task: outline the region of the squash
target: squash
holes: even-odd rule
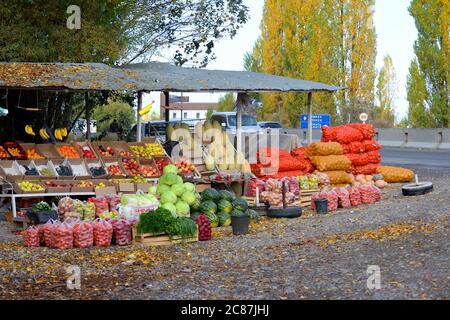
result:
[[[373,179],[375,182],[380,180],[384,180],[384,176],[381,174],[375,174],[373,177]]]
[[[373,176],[371,175],[367,175],[366,174],[365,179],[369,182],[373,180]]]
[[[378,180],[375,182],[375,186],[381,189],[385,188],[386,184],[386,182],[382,180]]]

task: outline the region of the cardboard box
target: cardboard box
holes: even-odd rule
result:
[[[49,165],[51,165],[55,170],[55,171],[57,174],[58,179],[65,180],[74,180],[73,171],[70,164],[68,159],[54,159],[50,161],[49,160]],[[58,170],[57,170],[60,165],[67,166],[72,171],[72,175],[68,176],[63,176],[59,174]]]
[[[108,186],[105,188],[99,188],[101,189],[96,188],[95,191],[96,197],[99,197],[107,195],[113,195],[117,194],[117,191],[115,186]]]
[[[86,168],[87,171],[91,178],[98,179],[107,179],[109,176],[104,164],[101,159],[97,158],[98,159],[85,159],[84,161]],[[101,176],[92,176],[92,171],[89,169],[93,167],[101,167],[105,169],[106,174]]]
[[[84,159],[69,159],[69,162],[73,172],[73,174],[76,180],[85,180],[93,178],[86,164]]]
[[[83,158],[89,159],[93,159],[98,158],[98,154],[96,153],[94,148],[89,141],[73,141],[72,144],[78,151],[82,156],[83,154]],[[93,154],[95,158],[86,158],[85,154],[83,152],[83,148],[87,148],[86,147],[90,149]]]
[[[76,180],[78,181],[73,181],[73,186],[72,186],[70,191],[73,192],[93,192],[94,190],[95,184],[89,187],[85,187],[77,186],[77,184],[81,183],[81,180]],[[93,183],[93,181],[89,180],[88,181]]]
[[[118,191],[122,193],[130,193],[134,194],[136,191],[136,186],[134,182],[120,182],[118,185]]]
[[[36,146],[39,153],[43,156],[48,159],[63,159],[63,158],[58,152],[56,149],[54,144],[37,144]]]
[[[115,153],[114,154],[114,149],[112,147],[110,142],[102,141],[95,141],[97,142],[92,142],[91,144],[93,148],[95,153],[96,153],[98,158],[104,159],[105,158],[107,159],[113,157],[117,157]],[[103,147],[104,149],[108,148],[108,147],[112,149],[113,153],[113,155],[110,157],[105,157],[98,149],[99,147]]]
[[[32,160],[43,160],[45,157],[41,154],[39,152],[36,144],[34,143],[21,143],[20,145],[25,152],[26,154],[28,150],[35,149],[37,153],[43,157],[44,158],[29,159]]]
[[[23,180],[39,180],[40,176],[39,173],[33,160],[18,160],[16,161],[23,176]],[[29,168],[30,169],[36,169],[36,171],[38,171],[38,175],[26,175],[25,173],[26,171],[25,166]]]
[[[77,159],[81,159],[82,157],[82,153],[81,155],[80,150],[71,144],[64,143],[60,143],[55,145],[55,150],[57,151],[61,158]],[[61,153],[59,149],[64,146],[71,148],[76,152],[77,156],[73,157],[67,157]]]
[[[40,159],[35,159],[37,160],[33,160],[35,165],[37,169],[40,173],[40,179],[43,180],[48,180],[57,179],[57,175],[58,176],[54,166],[52,164],[50,160]],[[46,168],[50,170],[50,172],[54,175],[49,175],[45,176],[41,174],[41,171],[45,168]]]
[[[117,141],[113,142],[110,142],[110,144],[114,151],[116,157],[136,157],[136,156],[133,151],[129,148],[129,146],[126,142],[122,141]],[[123,155],[119,154],[122,152],[127,152],[130,154],[128,155]]]
[[[2,175],[6,180],[11,182],[24,180],[23,179],[23,175],[21,170],[19,166],[16,161],[12,160],[1,160],[0,163],[0,170]]]
[[[105,170],[106,170],[109,177],[113,179],[122,179],[126,178],[126,173],[124,168],[123,168],[121,160],[117,158],[103,158],[102,161],[104,165]],[[111,165],[118,165],[121,170],[123,174],[124,175],[113,175],[110,171],[109,173],[108,167]]]
[[[68,193],[71,191],[72,183],[71,181],[65,180],[49,180],[47,181],[42,183],[45,185],[47,194],[48,193]],[[46,182],[52,182],[56,184],[56,186],[51,186]]]
[[[36,180],[34,181],[29,181],[40,185],[43,187],[44,187],[44,190],[38,191],[30,191],[26,192],[21,189],[19,185],[20,181],[16,181],[14,184],[14,189],[15,193],[20,194],[27,194],[34,193],[32,194],[45,193],[46,191],[46,189],[45,188],[43,184]]]
[[[145,193],[147,193],[150,187],[158,185],[157,184],[153,182],[149,182],[147,183],[136,183],[136,192],[140,191],[139,190]]]

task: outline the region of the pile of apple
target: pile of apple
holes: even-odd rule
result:
[[[115,176],[125,176],[121,168],[118,164],[112,164],[107,167],[107,169],[109,174]]]
[[[162,172],[164,168],[165,167],[170,164],[170,160],[167,158],[163,158],[155,160],[157,166],[160,172]]]
[[[206,241],[211,240],[212,236],[212,231],[210,222],[208,218],[203,214],[202,214],[197,217],[195,221],[198,226],[198,240],[201,241]]]
[[[82,149],[83,154],[85,158],[92,159],[96,158],[96,157],[93,151],[87,146],[83,146]]]
[[[153,177],[158,176],[158,170],[156,168],[149,166],[143,166],[141,169],[141,174],[145,177]]]
[[[129,176],[133,177],[135,176],[139,176],[141,172],[139,164],[135,159],[125,158],[121,160],[123,161],[122,162],[123,166]]]
[[[110,147],[109,146],[105,148],[104,146],[100,145],[96,147],[98,148],[97,149],[103,157],[112,157],[114,154],[113,149]]]
[[[123,150],[119,152],[119,156],[122,157],[132,157],[133,155],[132,153],[128,151]]]
[[[181,174],[191,173],[194,172],[194,167],[190,160],[184,159],[185,158],[181,158],[176,162],[175,166],[176,165],[178,169],[178,173]]]

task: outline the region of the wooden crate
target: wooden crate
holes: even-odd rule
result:
[[[176,244],[185,243],[192,243],[198,241],[198,227],[196,234],[192,238],[188,238],[184,239],[178,236],[176,236],[171,239],[166,235],[140,234],[134,226],[133,231],[133,242],[141,244],[148,246],[159,246]]]
[[[318,193],[320,190],[318,189],[314,189],[316,190],[301,190],[300,198],[297,202],[298,205],[303,208],[306,207],[310,207],[312,202],[311,198],[314,193]]]

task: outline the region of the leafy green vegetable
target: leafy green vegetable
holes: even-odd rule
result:
[[[184,239],[194,236],[197,230],[197,227],[196,223],[192,219],[184,217],[180,217],[175,219],[174,223],[170,225],[166,232],[169,236],[171,239],[175,236],[179,236]]]
[[[142,233],[160,234],[164,234],[171,226],[175,221],[175,219],[170,211],[163,208],[159,208],[153,211],[144,213],[140,215],[138,224],[137,225],[137,230]]]

